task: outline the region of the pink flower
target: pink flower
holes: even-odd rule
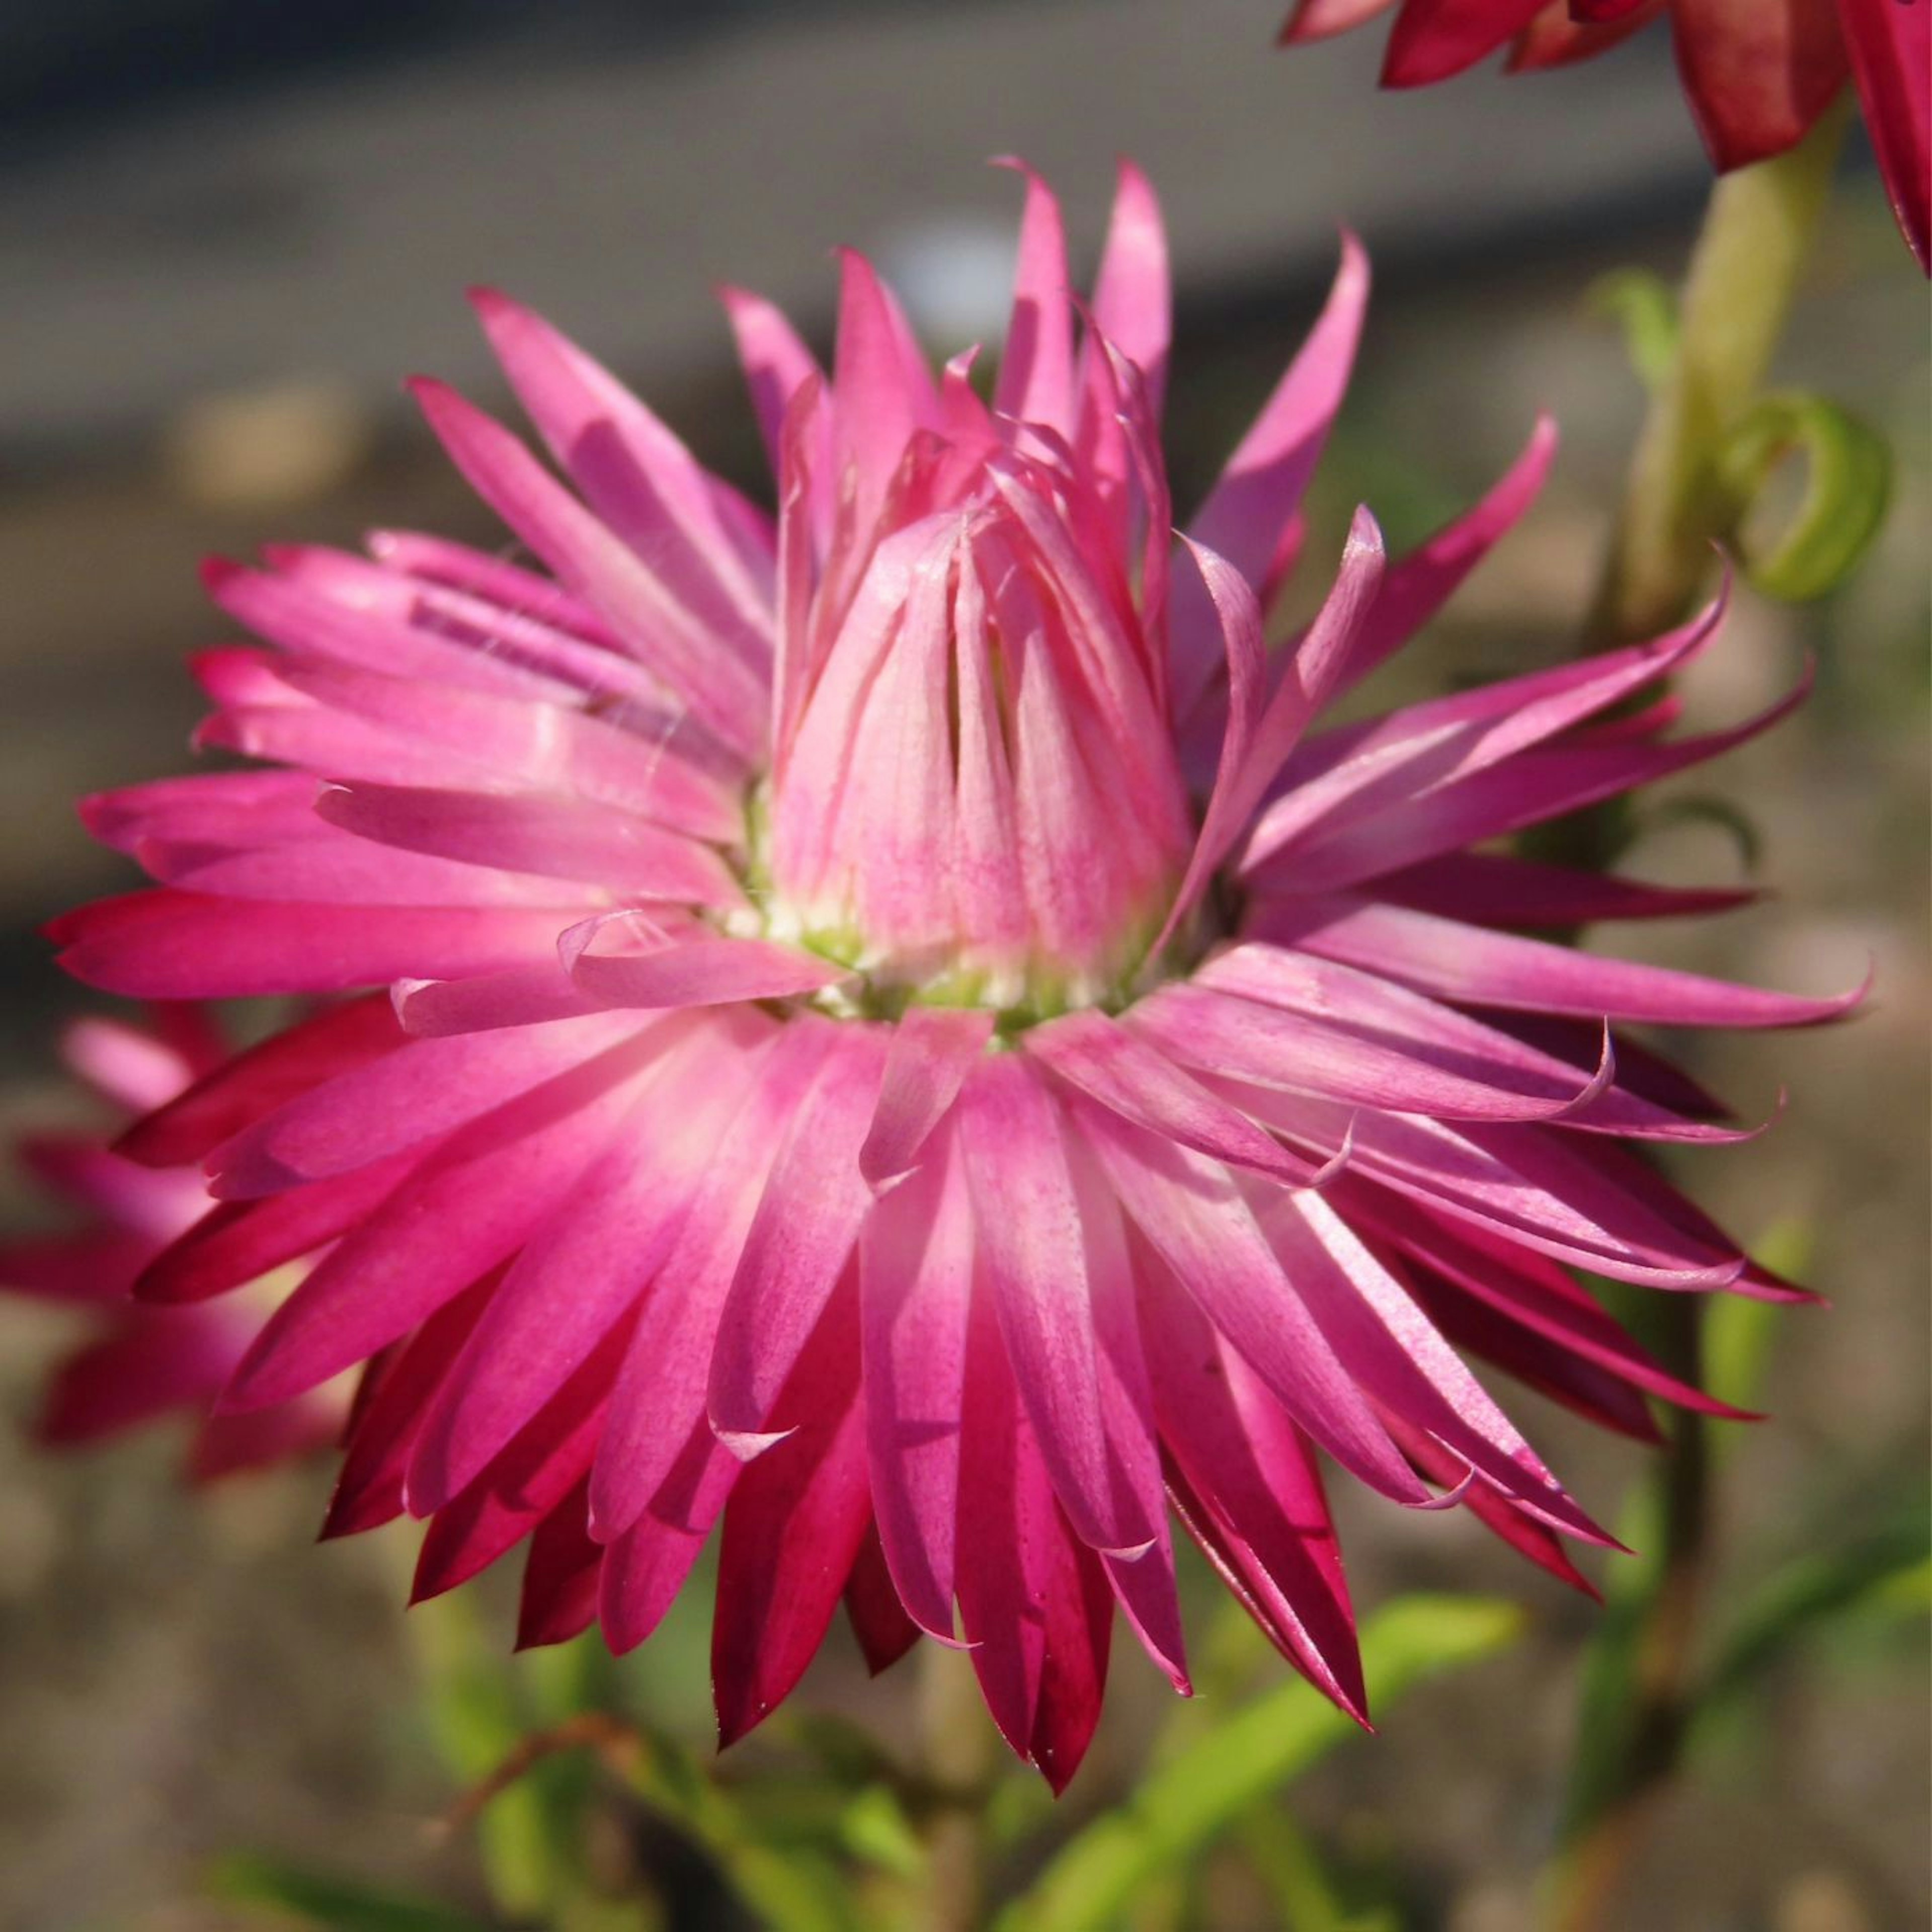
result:
[[[1928,205],[1932,202],[1932,0],[1298,0],[1282,38],[1291,44],[1325,38],[1396,9],[1382,76],[1387,87],[1426,85],[1459,74],[1508,45],[1511,70],[1553,68],[1606,51],[1658,16],[1668,14],[1684,92],[1714,165],[1724,172],[1781,153],[1803,137],[1851,76],[1900,230],[1922,267],[1932,267]]]
[[[722,1735],[740,1736],[791,1690],[842,1598],[875,1664],[926,1634],[968,1644],[999,1728],[1058,1785],[1072,1774],[1098,1713],[1114,1603],[1177,1687],[1186,1682],[1171,1537],[1178,1518],[1293,1663],[1352,1712],[1364,1694],[1318,1454],[1407,1507],[1466,1506],[1538,1563],[1578,1582],[1560,1538],[1605,1542],[1463,1364],[1465,1348],[1627,1433],[1649,1436],[1648,1394],[1711,1409],[1623,1335],[1569,1269],[1683,1291],[1792,1295],[1618,1141],[1728,1141],[1715,1102],[1612,1024],[1803,1024],[1846,1008],[1585,956],[1514,929],[1714,910],[1743,897],[1574,874],[1472,847],[1705,760],[1772,722],[1669,742],[1672,701],[1624,702],[1703,648],[1716,613],[1654,643],[1325,731],[1314,720],[1424,622],[1532,496],[1552,450],[1547,428],[1478,508],[1396,561],[1362,513],[1319,615],[1281,652],[1264,649],[1263,616],[1297,560],[1300,502],[1347,380],[1368,285],[1354,243],[1312,334],[1174,550],[1158,430],[1169,330],[1166,250],[1152,194],[1125,169],[1091,303],[1076,313],[1055,201],[1029,176],[1012,324],[989,408],[959,357],[934,380],[891,294],[848,254],[830,380],[767,304],[725,297],[779,482],[776,522],[704,470],[646,407],[533,314],[494,294],[477,304],[506,372],[574,490],[490,419],[436,384],[417,386],[432,428],[541,571],[422,535],[379,535],[368,559],[302,548],[209,573],[217,602],[270,646],[212,653],[202,739],[264,764],[97,798],[89,822],[162,884],[64,920],[65,964],[90,983],[147,997],[389,990],[330,1010],[215,1074],[143,1130],[150,1158],[207,1160],[223,1205],[149,1269],[148,1293],[196,1299],[339,1237],[238,1367],[226,1407],[280,1403],[365,1360],[382,1364],[356,1418],[331,1528],[428,1517],[418,1591],[446,1590],[527,1540],[521,1641],[601,1627],[619,1649],[649,1635],[722,1517],[713,1660]]]
[[[45,1444],[63,1447],[93,1442],[175,1414],[193,1423],[186,1473],[196,1483],[310,1452],[337,1439],[344,1418],[340,1403],[320,1391],[250,1413],[213,1414],[215,1400],[260,1331],[266,1314],[250,1298],[196,1307],[158,1307],[131,1298],[130,1291],[154,1258],[209,1212],[205,1178],[195,1166],[146,1166],[95,1134],[43,1132],[20,1139],[16,1158],[50,1193],[73,1203],[86,1216],[78,1229],[0,1244],[0,1288],[86,1312],[92,1336],[57,1364],[46,1390],[36,1432]],[[76,1024],[64,1038],[64,1058],[82,1081],[126,1116],[164,1106],[224,1062],[227,1050],[211,1018],[192,1006],[157,1007],[151,1030],[98,1018]]]

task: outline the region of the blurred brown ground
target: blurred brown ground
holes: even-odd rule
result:
[[[1927,551],[1932,464],[1924,286],[1906,267],[1868,178],[1849,182],[1780,374],[1826,388],[1893,435],[1899,458],[1891,523],[1859,580],[1822,608],[1780,611],[1748,592],[1690,688],[1696,720],[1730,719],[1771,699],[1815,651],[1818,690],[1798,719],[1672,789],[1723,794],[1759,826],[1770,903],[1693,932],[1598,934],[1598,942],[1805,992],[1853,981],[1876,961],[1878,991],[1848,1027],[1700,1046],[1698,1066],[1748,1114],[1790,1089],[1786,1115],[1765,1140],[1684,1163],[1701,1198],[1748,1240],[1796,1214],[1816,1235],[1813,1275],[1832,1312],[1796,1312],[1783,1324],[1769,1406],[1726,1469],[1716,1600],[1732,1598],[1781,1557],[1870,1516],[1922,1483],[1926,1464],[1928,1041]],[[406,1538],[310,1546],[323,1488],[319,1472],[239,1483],[185,1500],[172,1480],[172,1440],[55,1460],[0,1436],[0,1922],[22,1932],[224,1923],[193,1900],[198,1864],[233,1846],[462,1891],[462,1847],[437,1846],[422,1826],[448,1791],[404,1703],[410,1674],[396,1609]],[[35,922],[127,880],[74,826],[77,792],[180,769],[196,706],[182,652],[224,635],[194,576],[196,558],[275,536],[348,542],[370,526],[399,524],[500,541],[361,369],[326,360],[250,371],[240,391],[130,386],[112,418],[0,415],[32,447],[0,487],[0,1036],[8,1127],[71,1112],[52,1058],[56,1024],[82,1005],[49,968]],[[1688,230],[1680,166],[1649,206],[1611,194],[1568,231],[1528,214],[1463,264],[1437,224],[1385,207],[1384,280],[1358,382],[1321,485],[1322,528],[1308,554],[1333,552],[1348,504],[1364,495],[1399,536],[1412,535],[1495,474],[1534,413],[1553,407],[1567,440],[1555,482],[1524,526],[1411,654],[1390,689],[1497,673],[1562,653],[1588,595],[1640,404],[1623,356],[1580,298],[1600,271],[1632,259],[1672,268]],[[1661,1808],[1634,1874],[1628,1923],[1682,1931],[1885,1932],[1925,1922],[1928,1682],[1924,1648],[1819,1645],[1779,1673],[1751,1720]],[[1511,1656],[1414,1698],[1306,1783],[1298,1812],[1324,1839],[1414,1875],[1415,1924],[1506,1932],[1531,1924],[1532,1886],[1560,1799],[1579,1648],[1594,1616],[1459,1518],[1348,1508],[1352,1574],[1364,1606],[1406,1587],[1499,1588],[1531,1605],[1533,1634]],[[1182,140],[1163,174],[1184,274],[1174,404],[1179,462],[1196,479],[1244,418],[1312,311],[1326,241],[1304,185],[1277,230],[1253,176],[1265,154],[1285,170],[1315,141],[1322,89],[1292,62],[1266,66],[1309,118],[1249,128],[1246,224],[1193,258],[1180,208],[1208,196]],[[702,453],[748,476],[752,446],[719,328],[700,356],[682,313],[660,331],[606,304],[608,288],[554,304],[590,343],[650,380],[650,393]],[[1612,1514],[1640,1461],[1529,1397],[1516,1406],[1588,1507]],[[1093,1802],[1124,1775],[1163,1694],[1123,1646],[1112,1708],[1074,1804]],[[68,1331],[50,1317],[0,1306],[0,1394],[15,1418]],[[1682,824],[1648,839],[1634,868],[1664,878],[1728,878],[1738,864],[1730,840],[1709,825]],[[639,244],[649,200],[620,224],[607,193],[578,226],[566,189],[550,248],[596,258]],[[142,302],[172,316],[193,261],[149,262],[121,292],[119,340],[144,353]],[[820,211],[767,280],[826,280],[822,245],[892,228],[882,207],[849,228]],[[866,1690],[837,1645],[805,1692],[902,1719],[894,1679]],[[1075,213],[1097,226],[1096,142],[1135,146],[1138,122],[1055,137],[1080,150]],[[418,306],[454,303],[442,266],[392,270]],[[677,1668],[642,1666],[650,1694],[700,1715]],[[1042,10],[1069,50],[1102,10]],[[700,1618],[660,1641],[684,1664],[701,1647]],[[1000,138],[943,154],[964,170]]]

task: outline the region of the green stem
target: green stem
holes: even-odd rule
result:
[[[1634,641],[1655,635],[1682,618],[1712,568],[1712,543],[1726,530],[1730,508],[1714,474],[1717,452],[1759,392],[1780,337],[1800,274],[1825,208],[1850,108],[1841,100],[1795,147],[1774,159],[1720,178],[1714,188],[1682,294],[1676,352],[1667,377],[1658,386],[1634,453],[1611,556],[1589,628],[1600,642]]]
[[[1683,290],[1674,360],[1656,391],[1634,454],[1610,558],[1588,628],[1592,645],[1640,640],[1666,630],[1690,614],[1712,566],[1712,544],[1728,531],[1732,509],[1716,475],[1718,452],[1758,394],[1784,326],[1801,270],[1825,208],[1849,110],[1842,101],[1785,155],[1720,179],[1712,192]],[[1645,1502],[1650,1534],[1642,1567],[1614,1601],[1584,1714],[1586,1735],[1579,1740],[1562,1855],[1554,1876],[1550,1922],[1558,1932],[1598,1932],[1614,1924],[1626,1870],[1650,1810],[1678,1769],[1691,1713],[1697,1615],[1711,1555],[1712,1454],[1706,1424],[1688,1410],[1675,1416],[1666,1455]],[[1671,1370],[1694,1384],[1702,1379],[1702,1306],[1695,1294],[1664,1296],[1655,1312],[1654,1350]],[[1627,826],[1616,801],[1556,827],[1565,862],[1599,868],[1621,846]]]
[[[969,1658],[962,1652],[929,1642],[922,1646],[919,1688],[925,1776],[931,1806],[924,1820],[927,1861],[919,1932],[975,1932],[986,1919],[986,1815],[988,1786],[996,1764],[994,1739]]]

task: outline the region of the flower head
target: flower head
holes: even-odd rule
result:
[[[1724,172],[1782,153],[1803,137],[1851,76],[1857,86],[1867,126],[1901,231],[1922,267],[1932,268],[1928,206],[1932,203],[1932,4],[1927,0],[1298,0],[1282,38],[1298,44],[1344,32],[1393,8],[1397,13],[1382,76],[1389,87],[1424,86],[1459,74],[1508,46],[1511,70],[1547,68],[1586,58],[1612,47],[1660,15],[1668,15],[1686,96],[1714,165]]]
[[[214,1402],[267,1318],[259,1294],[200,1306],[161,1307],[133,1298],[130,1292],[163,1250],[209,1212],[206,1181],[196,1166],[145,1164],[98,1133],[42,1132],[22,1136],[14,1149],[19,1162],[44,1189],[82,1211],[80,1228],[0,1244],[0,1288],[86,1313],[91,1334],[56,1365],[46,1390],[36,1432],[46,1445],[65,1447],[97,1442],[172,1414],[193,1424],[186,1468],[190,1481],[202,1481],[316,1450],[339,1437],[344,1413],[332,1393],[308,1392],[290,1402],[245,1413],[214,1414]],[[180,1006],[157,1007],[148,1028],[98,1018],[76,1023],[64,1036],[64,1056],[79,1079],[126,1118],[164,1107],[229,1057],[218,1028],[204,1012]]]
[[[1646,1395],[1709,1408],[1630,1342],[1569,1272],[1577,1268],[1667,1289],[1790,1295],[1618,1140],[1725,1141],[1718,1107],[1622,1025],[1804,1024],[1844,1009],[1573,952],[1519,929],[1709,911],[1740,897],[1576,874],[1482,849],[1504,834],[1696,764],[1765,725],[1670,742],[1672,704],[1625,702],[1704,647],[1716,614],[1656,643],[1329,730],[1316,718],[1426,620],[1533,495],[1552,450],[1547,429],[1478,508],[1395,561],[1360,514],[1319,614],[1275,652],[1263,622],[1300,548],[1299,504],[1348,378],[1368,280],[1352,242],[1323,316],[1175,548],[1158,435],[1169,314],[1164,242],[1151,192],[1126,170],[1090,302],[1076,308],[1054,200],[1030,177],[1012,324],[989,406],[960,359],[934,378],[892,296],[848,254],[829,380],[774,310],[742,293],[726,298],[778,481],[775,520],[706,472],[646,408],[536,316],[495,295],[478,304],[507,375],[568,482],[448,390],[418,386],[431,427],[540,568],[418,535],[380,535],[367,558],[304,548],[210,573],[216,601],[268,642],[202,661],[216,710],[201,736],[260,764],[94,800],[89,821],[162,883],[64,920],[67,964],[91,982],[142,995],[350,994],[206,1079],[147,1137],[158,1157],[206,1159],[221,1205],[150,1270],[152,1292],[204,1296],[333,1240],[238,1368],[226,1407],[278,1402],[372,1358],[331,1524],[429,1517],[418,1589],[446,1589],[526,1540],[523,1640],[601,1628],[620,1648],[651,1632],[722,1517],[713,1663],[723,1733],[742,1733],[791,1689],[843,1598],[875,1664],[926,1634],[967,1643],[999,1727],[1058,1784],[1072,1774],[1097,1715],[1114,1603],[1177,1685],[1186,1682],[1172,1534],[1184,1524],[1288,1657],[1350,1710],[1364,1695],[1318,1456],[1407,1507],[1466,1506],[1538,1562],[1575,1580],[1562,1539],[1604,1541],[1464,1364],[1466,1350],[1626,1432],[1649,1433]]]

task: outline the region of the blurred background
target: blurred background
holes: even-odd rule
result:
[[[715,466],[759,489],[757,446],[710,290],[726,279],[774,296],[822,340],[838,242],[872,251],[942,353],[998,331],[1018,196],[987,157],[1023,154],[1062,190],[1082,273],[1096,247],[1117,151],[1141,161],[1165,200],[1180,284],[1172,422],[1183,504],[1246,421],[1319,303],[1342,222],[1366,239],[1379,279],[1362,366],[1320,481],[1312,558],[1332,554],[1358,499],[1408,541],[1493,478],[1544,406],[1561,418],[1564,450],[1545,499],[1378,695],[1517,669],[1564,654],[1586,605],[1642,398],[1616,333],[1585,293],[1619,264],[1678,272],[1708,177],[1658,33],[1588,68],[1507,83],[1492,74],[1402,98],[1375,93],[1377,33],[1292,56],[1269,51],[1285,0],[327,0],[296,9],[220,0],[25,0],[0,14],[0,1108],[8,1130],[85,1118],[55,1062],[56,1029],[84,1003],[50,968],[40,921],[131,878],[74,820],[76,794],[182,769],[197,707],[181,657],[224,634],[198,592],[196,560],[283,537],[345,543],[386,524],[501,542],[404,408],[399,377],[426,370],[502,404],[460,290],[488,280],[536,304],[638,385]],[[1692,1185],[1742,1238],[1808,1240],[1810,1278],[1836,1304],[1780,1320],[1766,1399],[1776,1420],[1746,1432],[1723,1474],[1715,1601],[1742,1601],[1798,1554],[1920,1507],[1927,1458],[1928,401],[1925,298],[1857,148],[1780,365],[1884,426],[1898,462],[1890,526],[1863,573],[1826,604],[1796,613],[1746,594],[1689,689],[1697,720],[1731,719],[1769,700],[1817,654],[1818,693],[1794,723],[1696,780],[1754,826],[1774,898],[1695,933],[1608,932],[1598,941],[1808,992],[1879,974],[1873,1005],[1849,1028],[1703,1047],[1698,1069],[1750,1114],[1789,1087],[1789,1113],[1764,1141],[1694,1161]],[[225,1927],[199,1881],[214,1852],[258,1849],[473,1898],[469,1849],[429,1829],[452,1787],[406,1700],[431,1612],[400,1617],[406,1532],[314,1549],[326,1471],[242,1479],[188,1499],[166,1432],[75,1457],[28,1446],[40,1378],[74,1331],[44,1309],[1,1305],[0,1775],[0,1922],[25,1932]],[[1926,1921],[1928,1674],[1922,1634],[1855,1617],[1797,1648],[1726,1720],[1660,1809],[1632,1871],[1630,1926],[1876,1932]],[[1408,1517],[1347,1502],[1346,1536],[1360,1604],[1412,1587],[1506,1590],[1529,1604],[1530,1634],[1508,1654],[1418,1694],[1296,1789],[1294,1815],[1346,1860],[1395,1869],[1406,1924],[1484,1932],[1526,1928],[1556,1818],[1592,1606],[1516,1564],[1460,1516]],[[628,1666],[628,1696],[696,1741],[705,1724],[701,1603]],[[1643,1460],[1525,1394],[1514,1406],[1588,1508],[1609,1518]],[[1683,801],[1651,815],[1633,868],[1660,878],[1730,880],[1746,866],[1732,830]],[[1110,1712],[1072,1807],[1119,1789],[1166,1694],[1121,1646]],[[886,1729],[905,1721],[909,1672],[868,1685],[842,1631],[801,1694]],[[664,1840],[672,1924],[734,1924],[698,1856]],[[8,1229],[44,1225],[46,1211],[14,1175],[0,1203]],[[1214,1927],[1270,1922],[1232,1876]],[[507,1608],[484,1588],[474,1613],[508,1644]],[[760,1737],[725,1761],[728,1774],[786,1745]]]

